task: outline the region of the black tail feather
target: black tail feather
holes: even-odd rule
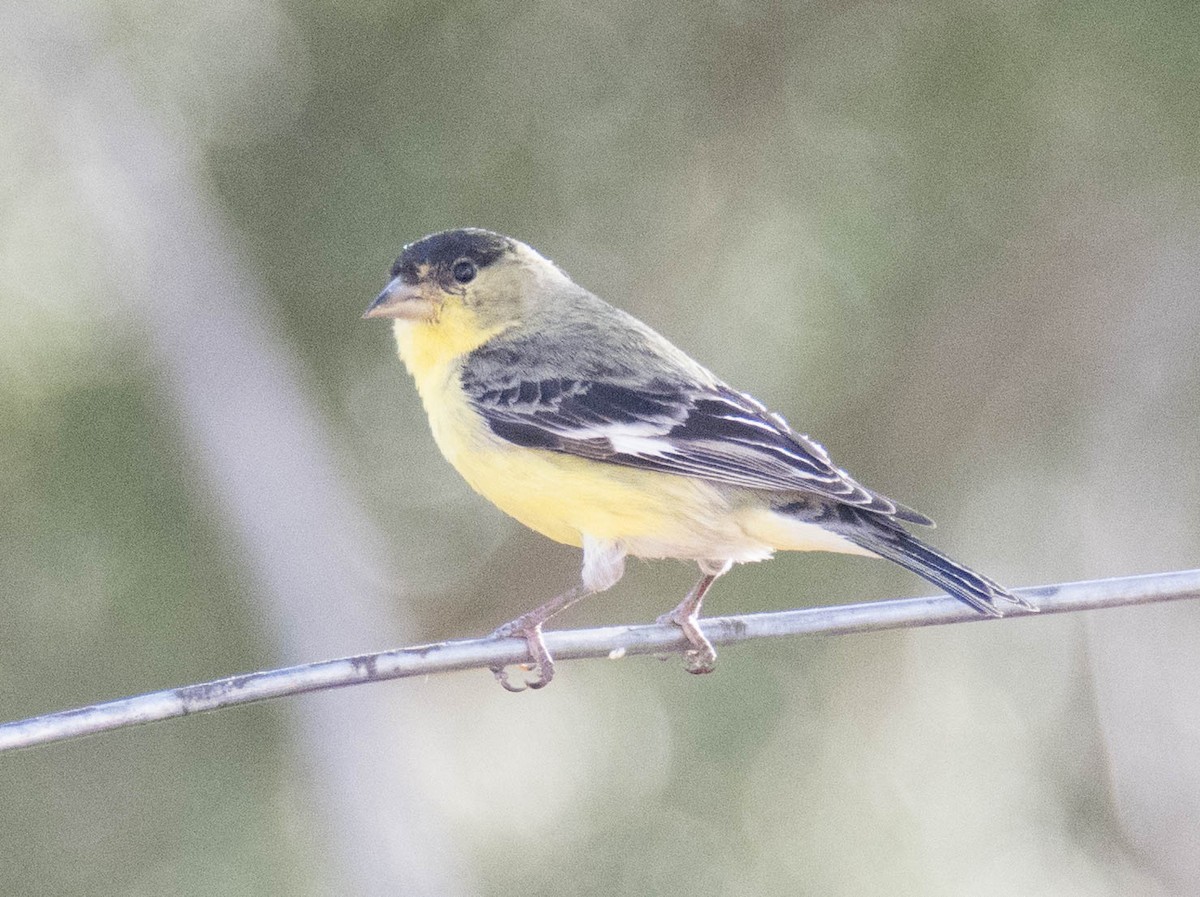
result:
[[[1003,616],[996,602],[1005,602],[1030,611],[1037,611],[1036,606],[1009,591],[989,578],[958,563],[910,534],[893,520],[843,505],[833,506],[825,505],[816,522],[842,536],[855,544],[908,569],[980,612],[992,616]]]

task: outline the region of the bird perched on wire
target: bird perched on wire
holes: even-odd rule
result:
[[[457,229],[430,235],[405,247],[391,269],[391,279],[363,316],[393,319],[399,354],[416,382],[438,448],[475,490],[528,527],[556,541],[584,549],[580,584],[495,630],[495,637],[523,637],[536,668],[533,689],[549,684],[555,668],[541,633],[547,619],[585,596],[608,589],[622,577],[626,557],[694,559],[703,575],[675,609],[659,619],[679,625],[690,644],[688,669],[698,673],[711,671],[717,654],[697,624],[702,601],[711,584],[735,563],[764,560],[777,550],[820,550],[886,558],[907,568],[984,614],[1000,616],[999,602],[1033,610],[1027,602],[913,537],[902,524],[933,525],[929,518],[860,484],[833,463],[825,449],[750,396],[727,385],[647,325],[589,293],[552,262],[521,241],[480,229]],[[516,691],[502,668],[495,671],[501,685]]]

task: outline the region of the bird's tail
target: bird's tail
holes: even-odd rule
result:
[[[846,506],[840,506],[835,509],[829,508],[836,523],[827,518],[821,523],[862,548],[905,567],[981,613],[993,616],[1003,616],[996,603],[1002,602],[1035,612],[1037,608],[1026,600],[1010,592],[989,578],[958,563],[910,534],[893,520]]]

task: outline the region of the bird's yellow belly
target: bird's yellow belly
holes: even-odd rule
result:
[[[457,467],[473,488],[520,522],[556,541],[580,547],[584,533],[595,539],[621,544],[631,554],[647,557],[723,557],[729,554],[760,554],[765,546],[745,547],[743,530],[730,519],[729,508],[707,484],[678,477],[581,459],[544,450],[515,450],[502,447],[461,458]]]

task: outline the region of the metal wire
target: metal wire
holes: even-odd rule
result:
[[[278,697],[378,681],[452,671],[520,664],[530,660],[523,640],[484,638],[410,647],[234,676],[224,679],[130,697],[0,725],[0,752],[7,751]],[[705,619],[700,626],[713,644],[726,646],[753,639],[816,634],[834,635],[957,623],[995,621],[944,595]],[[1200,569],[1167,573],[1062,584],[1015,590],[1040,608],[1037,613],[1017,608],[1007,612],[1004,619],[1200,598]],[[653,624],[546,632],[545,641],[555,659],[621,658],[629,655],[679,653],[689,647],[676,626]]]

